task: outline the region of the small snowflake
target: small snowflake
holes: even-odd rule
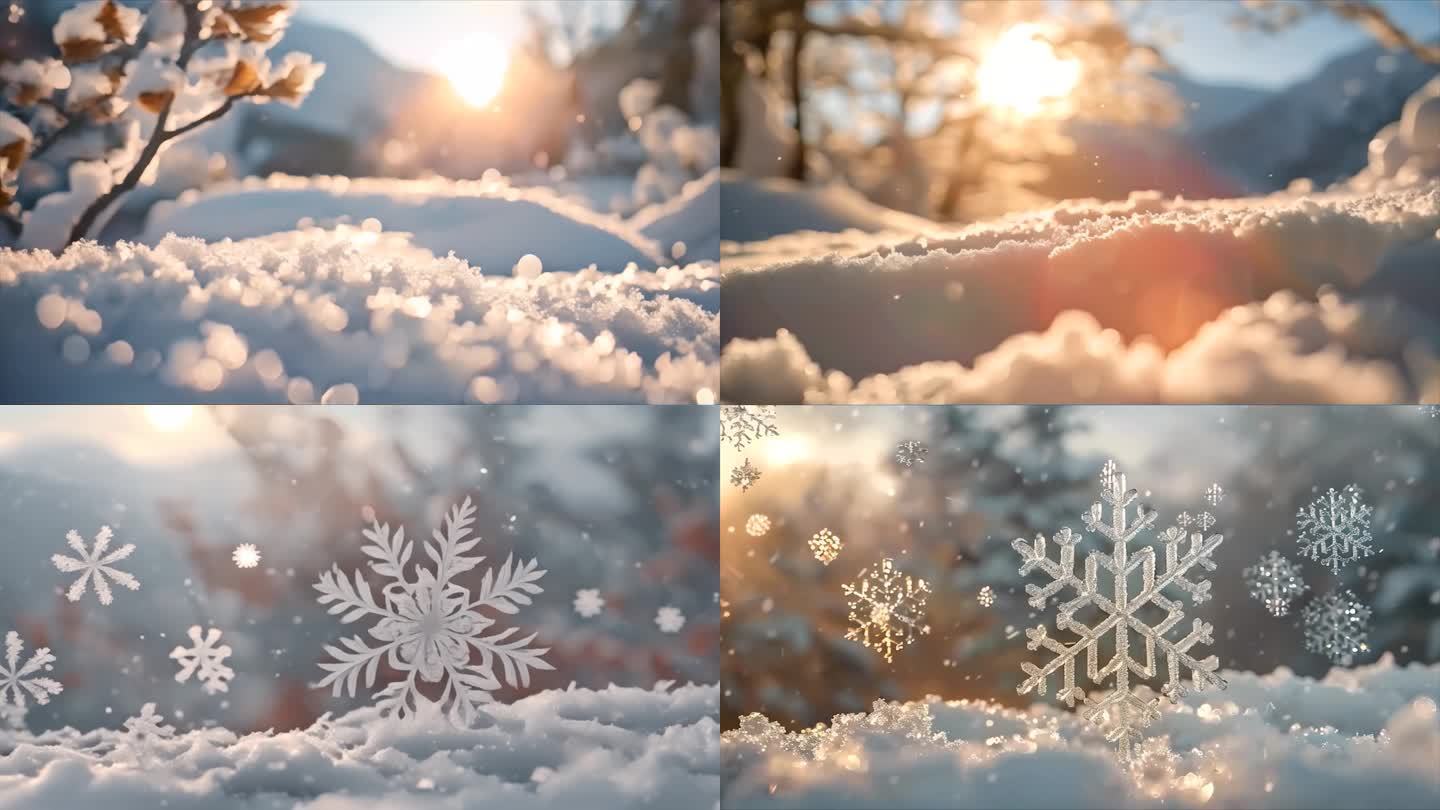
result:
[[[175,676],[176,682],[185,683],[194,673],[201,682],[206,693],[228,692],[228,683],[236,673],[224,663],[233,650],[227,645],[217,645],[222,633],[219,629],[211,627],[202,637],[202,628],[197,625],[189,628],[188,635],[194,645],[189,648],[177,645],[168,656],[180,663],[181,669]]]
[[[1206,532],[1216,525],[1217,520],[1213,514],[1203,511],[1197,515],[1192,515],[1187,512],[1181,512],[1176,519],[1176,525],[1182,529],[1188,530],[1193,526],[1201,532]]]
[[[768,533],[771,527],[771,521],[765,514],[751,514],[745,523],[745,530],[751,537],[761,537]]]
[[[1301,568],[1274,550],[1258,562],[1242,571],[1242,579],[1249,589],[1249,594],[1253,599],[1261,600],[1272,615],[1282,617],[1287,615],[1291,603],[1308,589],[1308,585],[1303,581]]]
[[[1371,609],[1359,601],[1351,591],[1343,590],[1315,598],[1301,611],[1306,650],[1327,656],[1330,660],[1348,666],[1352,664],[1354,656],[1368,652],[1368,623],[1371,616]]]
[[[1221,486],[1217,483],[1212,483],[1206,490],[1204,494],[1207,503],[1212,506],[1218,506],[1224,496],[1224,492]]]
[[[893,559],[885,558],[878,569],[863,569],[854,583],[842,585],[842,590],[848,600],[850,626],[844,638],[858,642],[867,648],[879,651],[888,663],[892,662],[894,653],[913,643],[917,634],[929,634],[929,625],[922,622],[930,589],[926,581],[895,571]]]
[[[748,457],[741,467],[733,469],[730,476],[730,485],[740,487],[742,491],[746,491],[757,482],[761,476],[761,472],[751,464]]]
[[[655,623],[663,633],[677,633],[682,629],[686,621],[685,617],[679,609],[673,606],[664,606],[658,610]]]
[[[898,463],[908,468],[917,463],[924,463],[925,457],[928,453],[928,448],[918,441],[908,440],[900,443],[897,447],[895,454],[895,458]]]
[[[605,607],[606,601],[600,594],[598,589],[582,589],[577,591],[574,601],[574,609],[576,613],[585,618],[591,618],[601,613]]]
[[[162,739],[171,737],[176,733],[174,728],[163,723],[164,717],[156,713],[156,704],[151,702],[143,705],[140,715],[131,717],[124,722],[124,726],[127,732],[140,739]]]
[[[721,442],[728,442],[737,450],[742,450],[751,443],[770,436],[778,436],[778,429],[775,424],[776,414],[774,406],[754,406],[732,405],[721,407]]]
[[[5,641],[6,652],[5,665],[0,667],[0,707],[8,705],[22,713],[28,709],[27,695],[40,705],[48,704],[50,697],[63,692],[63,685],[54,679],[36,675],[42,671],[51,671],[56,658],[48,648],[38,648],[24,664],[19,663],[24,644],[18,633],[12,630],[6,634]]]
[[[232,553],[232,559],[234,564],[238,567],[244,569],[255,568],[259,563],[261,559],[261,555],[256,546],[250,543],[244,543],[235,547]]]
[[[981,588],[977,597],[980,605],[987,608],[992,606],[995,600],[993,589],[987,585]]]
[[[129,557],[135,549],[135,544],[127,544],[105,555],[113,535],[109,526],[102,526],[96,535],[92,549],[87,551],[82,537],[74,530],[70,530],[66,536],[69,546],[79,555],[79,559],[59,554],[52,555],[52,563],[62,573],[81,573],[80,577],[73,583],[66,593],[67,598],[73,602],[79,601],[86,592],[88,584],[93,581],[96,594],[101,605],[110,605],[114,599],[107,577],[118,585],[134,591],[140,588],[140,582],[130,574],[111,567],[114,563]]]
[[[1297,537],[1302,555],[1328,566],[1335,575],[1346,564],[1374,554],[1370,525],[1372,508],[1363,502],[1361,489],[1352,484],[1339,493],[1333,488],[1307,506],[1297,511]]]
[[[809,542],[809,546],[816,559],[824,564],[828,565],[837,558],[843,546],[841,539],[827,528],[823,529],[814,534]]]

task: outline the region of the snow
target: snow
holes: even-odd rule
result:
[[[726,171],[721,177],[721,237],[728,242],[753,242],[796,231],[841,232],[853,229],[868,232],[882,231],[925,232],[935,227],[933,223],[915,216],[877,206],[852,189],[838,183],[820,187],[810,187],[792,180],[781,178],[757,179]]]
[[[466,730],[450,728],[438,713],[406,721],[382,718],[375,709],[363,708],[337,718],[325,717],[303,730],[241,734],[217,727],[194,730],[167,737],[109,729],[81,732],[71,728],[39,734],[0,731],[0,808],[50,807],[63,810],[104,806],[117,810],[166,807],[182,810],[249,810],[291,808],[374,810],[387,807],[540,810],[712,807],[719,793],[718,686],[690,685],[672,689],[663,681],[650,690],[618,687],[543,691],[510,704],[487,704],[487,717]]]
[[[721,186],[719,170],[712,170],[703,177],[685,184],[679,194],[665,201],[642,208],[628,219],[629,225],[657,244],[674,258],[683,258],[693,261],[720,261]],[[684,245],[683,256],[675,256],[675,245]]]
[[[1267,675],[1227,671],[1228,691],[1187,696],[1177,705],[1167,705],[1151,728],[1142,767],[1130,772],[1116,760],[1109,744],[1074,714],[1044,703],[1019,710],[981,701],[875,702],[872,712],[837,716],[829,726],[793,733],[754,714],[742,719],[740,729],[722,734],[721,751],[726,808],[994,808],[1199,808],[1425,808],[1440,804],[1440,731],[1440,665],[1397,667],[1388,655],[1372,666],[1332,669],[1322,681],[1298,677],[1283,667]]]
[[[577,257],[586,244],[566,245],[561,232],[513,240],[538,253],[548,271],[533,279],[482,275],[461,257],[438,258],[403,234],[382,232],[371,222],[365,227],[310,228],[237,241],[166,237],[153,246],[122,242],[110,248],[82,242],[58,257],[43,251],[0,251],[0,389],[9,401],[64,402],[145,401],[307,402],[712,401],[717,385],[719,288],[715,263],[641,269],[555,271],[568,248]],[[256,217],[274,213],[269,204],[253,201]],[[495,269],[508,273],[518,254]]]

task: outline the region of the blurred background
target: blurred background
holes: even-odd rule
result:
[[[0,407],[0,612],[3,628],[19,630],[29,649],[50,646],[65,693],[28,714],[29,729],[115,726],[153,700],[178,728],[217,723],[238,731],[303,727],[324,712],[340,713],[358,704],[309,687],[322,676],[323,647],[365,624],[344,628],[315,601],[314,581],[335,563],[348,572],[365,568],[361,532],[372,518],[425,540],[451,505],[473,497],[485,562],[461,580],[470,588],[512,552],[548,570],[534,605],[505,620],[546,648],[554,671],[535,672],[529,689],[499,689],[495,699],[509,702],[536,690],[616,684],[651,688],[660,680],[715,683],[718,635],[717,428],[712,410],[696,407],[113,407]],[[117,590],[112,606],[100,606],[92,592],[73,604],[63,594],[75,577],[55,571],[49,556],[69,552],[64,535],[74,528],[89,542],[103,523],[114,528],[113,549],[134,542],[136,551],[118,567],[140,578],[140,591]],[[193,681],[178,685],[170,653],[193,623],[222,629],[236,675],[227,694],[209,696]],[[578,615],[573,602],[581,589],[597,589],[606,606],[592,619]],[[654,621],[661,606],[676,606],[686,619],[679,633],[663,633]],[[233,548],[252,542],[263,556],[258,568],[240,570],[231,561]]]
[[[866,711],[875,699],[978,698],[1025,706],[1037,697],[1017,694],[1022,660],[1040,662],[1043,653],[1026,651],[1024,629],[1043,623],[1054,632],[1054,608],[1036,612],[1026,603],[1025,583],[1045,584],[1043,574],[1021,580],[1013,539],[1052,535],[1064,525],[1083,533],[1082,513],[1098,500],[1100,468],[1111,457],[1166,527],[1182,512],[1212,511],[1226,540],[1216,549],[1210,601],[1197,607],[1187,601],[1184,624],[1197,617],[1213,624],[1220,667],[1265,673],[1283,665],[1302,675],[1321,675],[1331,667],[1327,658],[1304,651],[1298,613],[1308,599],[1338,586],[1351,589],[1373,609],[1368,654],[1355,659],[1359,665],[1391,653],[1398,663],[1440,661],[1440,417],[1418,407],[1132,407],[1106,406],[866,407],[778,407],[778,435],[720,453],[725,474],[748,459],[762,476],[747,492],[727,485],[721,498],[722,710],[726,729],[747,713],[760,712],[794,730],[829,721],[836,713]],[[894,656],[893,664],[844,637],[848,624],[842,586],[884,557],[894,558],[898,569],[929,582],[928,634]],[[1374,508],[1372,531],[1378,553],[1331,575],[1322,565],[1298,555],[1295,513],[1325,491],[1354,483]],[[1302,565],[1310,590],[1279,619],[1249,596],[1240,572],[1273,549]],[[806,543],[823,528],[840,536],[844,547],[831,565],[817,563]],[[895,460],[896,446],[911,439],[928,447],[924,462],[906,468]],[[769,532],[754,537],[745,526],[757,513],[769,518]],[[1207,505],[1203,492],[1214,482],[1225,491],[1218,508]],[[994,592],[994,605],[982,606],[978,596],[986,585]],[[1088,532],[1082,550],[1097,547]]]

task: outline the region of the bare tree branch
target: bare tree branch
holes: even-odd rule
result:
[[[1383,9],[1373,3],[1362,0],[1323,0],[1323,6],[1336,16],[1357,23],[1383,44],[1405,50],[1427,64],[1440,65],[1440,45],[1429,44],[1418,41],[1391,19]]]

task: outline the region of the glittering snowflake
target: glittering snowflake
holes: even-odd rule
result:
[[[815,533],[809,542],[809,547],[817,560],[827,565],[836,559],[843,546],[841,539],[829,530],[822,528],[819,532]]]
[[[742,491],[746,491],[757,482],[761,476],[760,470],[754,467],[747,458],[741,467],[732,469],[730,477],[730,485],[740,487]]]
[[[1308,590],[1308,585],[1303,581],[1300,567],[1274,550],[1253,565],[1242,570],[1242,577],[1252,598],[1262,601],[1271,614],[1278,617],[1286,616],[1289,612],[1290,603]]]
[[[746,533],[753,537],[761,537],[768,533],[771,527],[771,521],[765,514],[751,514],[746,522],[745,527]]]
[[[1157,676],[1156,646],[1165,659],[1168,676],[1160,694],[1174,701],[1188,691],[1181,676],[1188,668],[1194,688],[1224,687],[1215,655],[1197,660],[1190,652],[1195,645],[1213,643],[1212,626],[1196,618],[1184,639],[1172,640],[1166,636],[1184,619],[1181,601],[1165,595],[1167,587],[1186,593],[1196,605],[1209,599],[1210,582],[1186,577],[1194,566],[1213,571],[1216,566],[1210,556],[1224,536],[1190,532],[1173,525],[1158,534],[1164,553],[1159,556],[1151,545],[1132,551],[1129,543],[1156,523],[1157,514],[1140,506],[1132,519],[1131,508],[1139,493],[1128,487],[1125,475],[1110,461],[1103,468],[1101,497],[1083,517],[1086,528],[1111,541],[1111,554],[1095,552],[1086,557],[1083,579],[1075,574],[1075,551],[1082,537],[1065,526],[1051,538],[1060,549],[1058,563],[1047,556],[1047,542],[1041,534],[1032,542],[1017,538],[1012,545],[1022,557],[1021,576],[1040,570],[1051,580],[1046,586],[1026,585],[1030,607],[1041,610],[1067,586],[1077,595],[1059,605],[1056,628],[1075,635],[1074,641],[1063,642],[1049,635],[1044,624],[1026,630],[1028,650],[1045,649],[1055,655],[1042,668],[1028,662],[1021,664],[1026,677],[1017,690],[1045,695],[1050,677],[1060,670],[1064,682],[1056,697],[1071,707],[1082,700],[1081,718],[1105,729],[1107,740],[1117,744],[1122,759],[1130,760],[1144,730],[1159,715],[1159,700],[1143,696],[1131,682],[1132,674],[1146,680]],[[1085,654],[1088,677],[1098,686],[1113,678],[1113,689],[1101,699],[1088,698],[1075,682],[1078,659]],[[1141,608],[1164,610],[1166,616],[1154,625],[1146,623]],[[1077,611],[1092,607],[1100,611],[1091,626],[1077,619]],[[1100,645],[1106,635],[1113,635],[1114,656],[1104,661]],[[1109,589],[1101,589],[1100,570],[1108,573]],[[1132,592],[1134,574],[1140,574],[1139,590]],[[1105,520],[1105,506],[1110,506],[1109,521]],[[1143,645],[1143,655],[1130,653]],[[1188,550],[1181,551],[1181,543],[1188,540]]]
[[[737,450],[742,450],[751,443],[770,436],[777,436],[776,415],[774,406],[756,406],[732,405],[721,407],[721,442],[728,442]]]
[[[585,618],[590,618],[600,614],[604,609],[606,602],[597,589],[582,589],[577,591],[574,601],[574,609],[576,613]]]
[[[233,650],[227,645],[217,645],[222,633],[219,629],[211,627],[203,636],[201,626],[191,626],[188,631],[193,647],[187,648],[178,644],[169,655],[182,666],[175,676],[177,682],[185,683],[194,674],[206,693],[228,692],[228,683],[236,674],[225,662]]]
[[[443,532],[437,530],[423,548],[434,567],[408,565],[415,545],[406,540],[403,527],[392,533],[388,524],[374,523],[362,533],[369,542],[361,547],[375,574],[388,580],[377,601],[367,580],[357,571],[352,580],[337,566],[322,574],[316,586],[319,601],[346,624],[368,616],[378,620],[368,632],[379,646],[360,636],[345,637],[340,645],[324,646],[336,662],[319,665],[327,673],[317,685],[354,697],[362,673],[366,689],[373,688],[381,660],[404,676],[377,692],[377,704],[383,715],[409,716],[427,701],[418,682],[445,683],[437,701],[455,726],[470,726],[479,707],[492,699],[491,692],[502,687],[493,670],[497,659],[510,687],[529,686],[531,669],[553,670],[542,658],[549,648],[530,648],[535,635],[515,639],[516,628],[484,635],[497,622],[482,613],[482,609],[513,616],[543,590],[536,582],[546,573],[535,560],[517,563],[510,556],[498,570],[486,569],[476,596],[456,580],[486,559],[470,553],[482,538],[471,536],[476,510],[469,498],[446,514]]]
[[[1370,525],[1372,509],[1362,501],[1363,494],[1359,488],[1352,484],[1339,493],[1333,488],[1307,506],[1297,511],[1297,538],[1303,555],[1328,567],[1336,574],[1344,565],[1374,554]]]
[[[232,560],[235,565],[240,568],[245,569],[255,568],[259,563],[261,559],[261,555],[257,548],[254,544],[244,543],[235,547],[232,553]]]
[[[928,453],[928,448],[919,441],[907,440],[902,442],[896,447],[895,458],[898,463],[906,467],[910,467],[917,463],[924,463],[925,457]]]
[[[80,577],[73,583],[66,593],[67,598],[73,602],[79,601],[86,592],[88,583],[93,583],[96,594],[101,605],[110,605],[114,599],[108,580],[133,591],[140,589],[140,582],[132,575],[114,568],[113,564],[129,557],[135,549],[135,544],[127,544],[106,554],[113,533],[109,526],[102,526],[96,535],[93,546],[87,551],[83,538],[73,529],[66,534],[68,545],[77,553],[78,558],[57,554],[52,555],[51,560],[55,567],[63,573],[81,573]]]
[[[977,598],[980,605],[987,608],[992,606],[995,599],[993,589],[987,585],[981,588]]]
[[[1224,496],[1224,492],[1221,486],[1217,483],[1212,483],[1206,490],[1204,494],[1206,502],[1212,506],[1218,506]]]
[[[888,663],[892,662],[894,653],[913,643],[917,635],[927,635],[931,629],[924,621],[925,609],[930,589],[925,580],[903,574],[896,570],[892,559],[884,558],[878,568],[862,570],[854,583],[842,585],[842,589],[848,601],[850,627],[845,635],[846,639],[860,642],[866,648],[878,651]]]
[[[684,614],[678,608],[671,606],[663,606],[658,610],[655,623],[663,633],[677,633],[682,629],[686,621]]]
[[[51,696],[58,695],[63,691],[63,687],[57,680],[38,674],[51,671],[56,658],[48,648],[39,648],[22,664],[20,660],[24,645],[18,633],[12,630],[6,633],[5,642],[6,657],[4,665],[0,667],[0,707],[13,706],[12,712],[18,712],[23,723],[24,712],[28,709],[27,696],[39,705],[47,705]]]
[[[1306,649],[1311,652],[1327,656],[1330,660],[1348,666],[1352,664],[1354,656],[1368,652],[1368,625],[1371,615],[1371,609],[1359,601],[1351,591],[1343,590],[1326,594],[1310,601],[1304,608],[1301,615]]]

